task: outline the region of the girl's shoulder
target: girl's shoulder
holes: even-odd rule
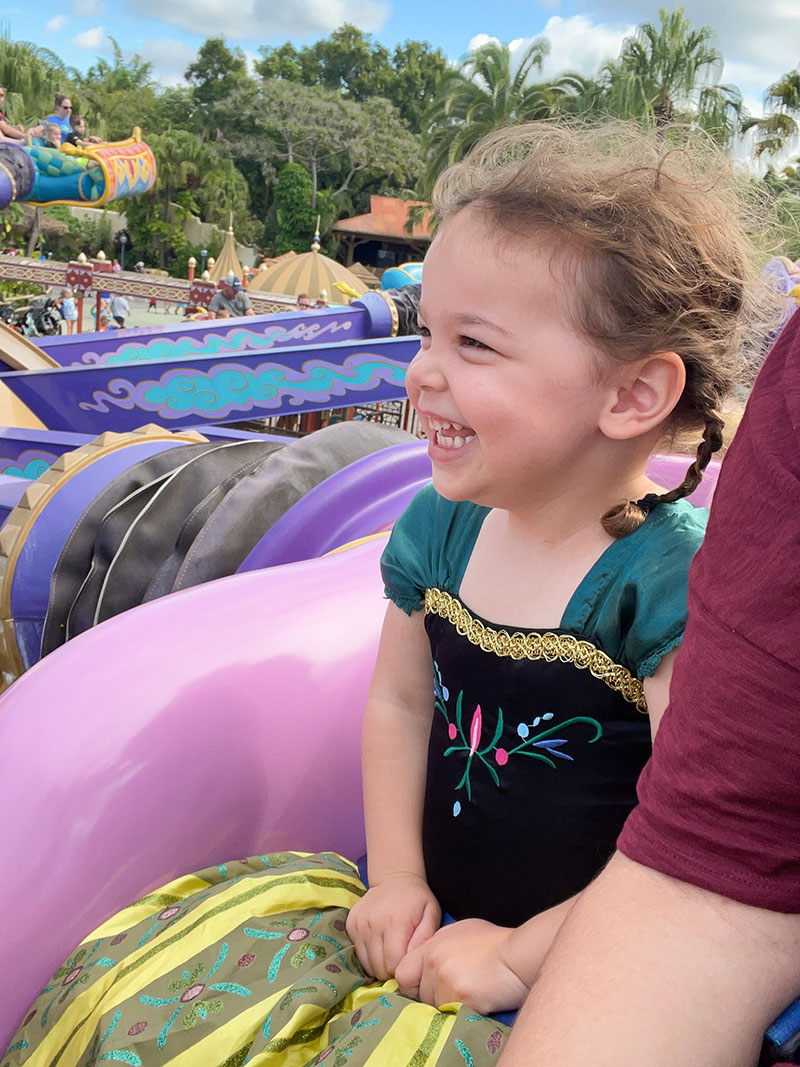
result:
[[[687,617],[688,573],[693,558],[702,541],[709,513],[682,500],[669,504],[659,504],[637,530],[611,545],[583,581],[568,606],[564,619],[564,627],[595,636],[606,652],[640,678],[651,676],[665,654],[680,643]]]
[[[386,595],[407,613],[421,609],[426,588],[439,588],[454,593],[458,590],[465,569],[482,524],[490,509],[465,501],[454,502],[442,497],[430,483],[417,493],[395,524],[381,559],[381,567]]]

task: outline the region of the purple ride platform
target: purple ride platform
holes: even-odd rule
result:
[[[208,357],[88,367],[67,367],[50,370],[5,372],[0,378],[51,430],[90,433],[133,430],[148,422],[174,429],[245,419],[331,409],[405,398],[404,382],[407,366],[420,347],[416,336],[336,343],[324,346],[283,348],[273,359],[268,352],[241,352],[229,357]]]
[[[287,347],[326,344],[337,341],[370,339],[393,336],[396,322],[386,298],[372,291],[345,307],[331,307],[310,312],[293,311],[240,318],[182,322],[167,326],[148,326],[119,330],[102,331],[35,339],[36,346],[61,366],[94,366],[228,355]]]

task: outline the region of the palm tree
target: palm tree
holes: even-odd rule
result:
[[[62,61],[54,52],[27,41],[11,41],[4,34],[0,38],[0,83],[7,88],[9,107],[15,122],[22,122],[27,126],[39,121],[53,111],[54,94],[59,91],[68,93],[70,87],[66,68]]]
[[[753,128],[757,131],[754,148],[757,156],[774,154],[797,136],[798,124],[793,114],[800,111],[800,72],[796,69],[786,73],[768,88],[765,101],[767,112],[762,118],[751,119],[743,124],[743,131]]]
[[[462,157],[485,135],[500,127],[547,116],[550,112],[549,87],[530,83],[530,75],[535,70],[539,70],[551,47],[546,39],[536,39],[526,48],[518,60],[507,45],[489,42],[470,52],[460,68],[446,73],[440,79],[434,101],[426,117],[423,147],[427,154],[426,172],[422,183],[430,189],[441,170]]]
[[[634,35],[624,40],[618,60],[606,63],[601,72],[606,89],[605,108],[609,114],[655,125],[662,135],[674,122],[682,122],[703,129],[720,144],[727,144],[738,130],[742,107],[741,94],[735,86],[722,85],[719,81],[724,64],[722,53],[713,44],[715,33],[709,25],[694,30],[682,7],[671,12],[660,8],[657,24],[645,22],[638,26]]]

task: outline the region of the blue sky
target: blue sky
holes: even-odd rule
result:
[[[15,39],[33,40],[58,52],[65,61],[83,70],[99,55],[109,55],[111,34],[127,52],[135,51],[152,62],[159,81],[175,84],[207,35],[222,35],[254,57],[260,44],[278,44],[288,39],[300,45],[324,36],[344,21],[351,21],[390,47],[408,38],[428,40],[456,61],[473,45],[491,36],[505,42],[522,42],[544,34],[553,45],[545,75],[569,68],[592,74],[603,60],[616,56],[621,41],[639,21],[656,19],[659,4],[646,5],[637,0],[439,0],[438,4],[425,0],[60,0],[40,0],[36,3],[0,0],[0,20],[5,33]],[[759,113],[764,87],[800,61],[800,5],[792,0],[697,0],[685,0],[686,12],[696,25],[712,24],[726,59],[724,80],[739,85],[752,112]]]

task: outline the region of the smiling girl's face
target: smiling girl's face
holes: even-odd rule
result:
[[[614,387],[612,361],[577,331],[570,318],[566,286],[553,239],[510,239],[504,242],[471,207],[450,218],[433,243],[425,261],[419,318],[422,348],[409,367],[406,387],[428,438],[436,489],[445,496],[509,510],[531,506],[590,475],[593,452],[607,441],[599,428],[599,414],[610,402]]]

